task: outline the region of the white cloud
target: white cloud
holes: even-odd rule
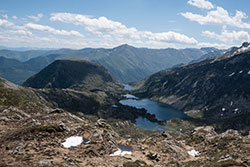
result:
[[[250,41],[250,36],[248,32],[244,31],[236,31],[228,32],[227,30],[223,30],[221,34],[218,34],[214,32],[208,31],[203,31],[202,34],[203,35],[207,37],[216,39],[225,43],[229,43],[231,44],[235,41],[245,42],[246,41]]]
[[[210,2],[206,0],[189,0],[188,3],[189,4],[196,7],[203,9],[209,9],[207,10],[212,9],[214,8],[214,5]]]
[[[7,31],[7,33],[16,34],[25,35],[29,35],[29,36],[33,35],[31,31],[25,30],[20,30],[22,29],[18,30],[11,30]]]
[[[194,14],[190,12],[182,13],[180,14],[191,21],[193,21],[197,22],[202,25],[220,25],[222,26],[227,25],[240,28],[245,28],[250,29],[250,23],[243,22],[242,20],[247,18],[247,16],[244,12],[240,11],[236,11],[236,13],[234,16],[230,16],[228,12],[224,9],[221,7],[217,7],[216,10],[210,11],[205,16],[197,14]]]
[[[142,31],[141,33],[140,31],[141,37],[142,37],[149,40],[156,41],[166,42],[175,43],[179,43],[192,44],[196,44],[197,42],[194,38],[186,37],[188,36],[179,33],[173,32],[172,31],[159,33],[154,33],[147,31]]]
[[[8,19],[8,15],[7,14],[3,14],[1,15],[4,19]]]
[[[58,21],[66,23],[71,23],[71,24],[84,26],[85,29],[90,32],[94,34],[96,34],[100,36],[107,36],[107,35],[111,38],[122,38],[125,40],[131,39],[132,40],[148,40],[169,43],[176,43],[191,44],[195,44],[198,42],[193,38],[191,38],[183,34],[172,32],[153,33],[149,31],[140,31],[133,27],[129,28],[123,24],[119,22],[111,20],[110,20],[105,17],[94,18],[89,16],[79,14],[65,13],[52,13],[50,19],[52,21]]]
[[[47,26],[31,23],[27,23],[29,24],[24,25],[24,27],[34,30],[41,31],[49,32],[55,35],[64,35],[68,36],[75,35],[73,36],[83,37],[83,35],[77,31],[71,30],[72,31],[58,30],[53,28],[49,26]]]
[[[17,16],[12,16],[13,19],[17,19]]]
[[[214,47],[220,49],[227,49],[233,46],[231,45],[229,45],[221,43],[214,43],[200,42],[202,43],[198,43],[197,46],[202,47]]]
[[[10,27],[14,25],[13,23],[8,21],[9,20],[0,19],[0,27]]]
[[[30,47],[49,48],[63,48],[61,47],[69,48],[73,48],[77,49],[91,46],[89,43],[85,43],[84,40],[84,38],[73,39],[68,37],[66,38],[59,38],[52,36],[39,36],[35,34],[31,35],[33,36],[17,34],[6,32],[0,32],[0,45],[3,45],[13,47]],[[101,43],[100,43],[95,44],[100,46]],[[94,46],[96,45],[91,45]]]
[[[28,16],[28,18],[30,18],[36,21],[37,22],[44,16],[42,15],[44,14],[40,13],[36,16]]]

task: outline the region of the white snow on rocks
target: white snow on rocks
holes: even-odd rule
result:
[[[188,154],[194,157],[198,156],[199,154],[199,152],[195,150],[190,150],[192,151],[188,151]]]
[[[124,144],[118,144],[118,150],[112,154],[109,155],[112,156],[118,156],[131,155],[132,153],[132,149],[133,151],[132,147],[123,145]]]
[[[227,109],[223,108],[222,107],[222,111],[225,111]]]
[[[242,53],[243,53],[250,50],[250,45],[246,47],[241,47],[241,48],[237,50],[237,54]]]
[[[131,155],[132,153],[132,151],[123,151],[120,149],[117,150],[117,151],[112,154],[109,155],[112,156],[118,156]]]
[[[250,45],[249,45],[245,47],[242,47],[236,50],[230,57],[235,56],[233,55],[244,53],[250,50]]]
[[[250,75],[250,71],[248,71],[248,75]]]
[[[83,142],[83,137],[79,136],[72,136],[68,138],[67,138],[65,142],[62,143],[62,145],[66,148],[75,147],[79,145]]]
[[[229,77],[233,76],[235,73],[236,72],[234,72],[230,74]]]

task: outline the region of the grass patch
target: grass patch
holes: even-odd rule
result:
[[[186,114],[190,117],[195,118],[202,118],[203,117],[203,113],[199,110],[190,110],[184,113]]]

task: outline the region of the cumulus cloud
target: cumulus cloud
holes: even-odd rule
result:
[[[4,19],[0,19],[0,27],[10,27],[15,25],[13,23],[9,21]]]
[[[27,23],[29,24],[25,24],[24,27],[34,30],[41,31],[49,32],[55,35],[64,35],[68,36],[72,35],[80,37],[83,37],[83,35],[77,31],[72,30],[70,31],[62,30],[58,30],[53,28],[49,26],[47,26],[31,23]]]
[[[89,45],[84,43],[82,39],[75,39],[73,40],[67,37],[68,38],[59,38],[51,36],[39,36],[35,34],[34,34],[31,36],[5,32],[0,32],[0,45],[5,45],[15,47],[17,46],[22,47],[31,47],[50,48],[60,48],[64,47],[71,48],[80,48],[89,46]]]
[[[149,40],[156,41],[166,42],[175,43],[179,43],[192,44],[196,44],[197,42],[194,38],[186,37],[188,36],[179,33],[173,32],[172,31],[159,33],[154,33],[147,31],[143,31],[141,32],[140,33],[141,37],[142,37]]]
[[[214,8],[214,5],[210,2],[206,0],[189,0],[188,3],[189,4],[196,7],[203,9],[209,9],[207,10],[212,9]]]
[[[197,46],[202,47],[214,47],[220,49],[227,49],[231,47],[232,47],[232,45],[228,45],[223,43],[214,43],[200,42],[202,43],[198,43]]]
[[[11,30],[7,31],[7,33],[14,34],[25,35],[29,35],[29,36],[33,35],[31,31],[25,30],[20,30],[22,29],[18,30]]]
[[[58,21],[66,23],[71,23],[71,24],[84,26],[85,29],[90,32],[94,34],[96,34],[100,36],[107,36],[115,38],[120,38],[138,40],[149,40],[170,43],[175,43],[192,44],[196,44],[197,42],[194,38],[186,36],[186,35],[174,32],[171,32],[153,33],[149,31],[140,31],[133,27],[128,27],[121,23],[116,21],[110,20],[105,17],[94,18],[89,16],[79,14],[65,13],[52,13],[50,19],[52,21]]]
[[[12,16],[13,19],[17,19],[17,16]]]
[[[37,22],[44,16],[42,15],[44,14],[40,13],[36,16],[28,16],[28,18],[30,18],[36,21]]]
[[[235,27],[242,28],[250,29],[250,23],[243,22],[242,20],[247,18],[247,16],[244,12],[240,11],[236,11],[236,13],[234,16],[230,16],[227,10],[226,10],[221,7],[217,7],[216,10],[209,11],[207,14],[207,15],[194,14],[190,12],[182,13],[180,14],[191,21],[193,21],[197,22],[202,25],[220,25],[222,26],[227,25]]]
[[[203,35],[207,37],[216,39],[225,43],[231,43],[231,45],[234,41],[238,41],[242,42],[246,41],[250,41],[250,36],[248,32],[244,31],[234,31],[230,32],[226,30],[223,30],[221,34],[218,34],[214,32],[208,31],[203,31],[202,34]]]

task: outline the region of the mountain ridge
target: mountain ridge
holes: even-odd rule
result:
[[[163,49],[158,49],[138,48],[125,44],[112,49],[96,48],[98,49],[91,48],[87,48],[78,50],[64,49],[48,51],[42,55],[37,57],[32,58],[25,62],[22,63],[26,66],[29,66],[29,70],[26,75],[25,72],[26,69],[20,68],[16,68],[15,71],[10,71],[9,74],[13,76],[20,76],[16,71],[20,70],[24,72],[24,77],[20,79],[22,81],[17,81],[10,78],[5,78],[16,83],[21,84],[23,80],[25,80],[31,75],[29,71],[33,74],[38,72],[48,65],[56,60],[61,59],[65,59],[80,58],[80,59],[92,61],[101,65],[108,69],[114,77],[114,78],[118,80],[126,83],[143,79],[148,76],[154,73],[164,69],[170,68],[175,65],[183,63],[185,64],[191,61],[198,59],[208,51],[209,49],[206,51],[198,49],[180,49],[180,50],[171,48]],[[6,71],[7,69],[3,69]]]
[[[250,51],[245,49],[245,52],[239,52],[245,46],[241,46],[236,50],[226,53],[224,56],[212,59],[205,60],[201,62],[185,65],[168,70],[164,70],[152,75],[144,80],[137,83],[138,89],[134,92],[136,96],[149,98],[166,103],[189,113],[195,113],[201,117],[211,123],[222,122],[226,120],[230,120],[231,124],[223,124],[221,129],[230,127],[232,128],[241,129],[244,125],[244,128],[249,129],[250,114],[248,110],[250,95],[250,89],[248,85],[250,84],[250,69],[248,64],[250,63]],[[234,121],[232,121],[237,119],[241,119],[241,123]]]

